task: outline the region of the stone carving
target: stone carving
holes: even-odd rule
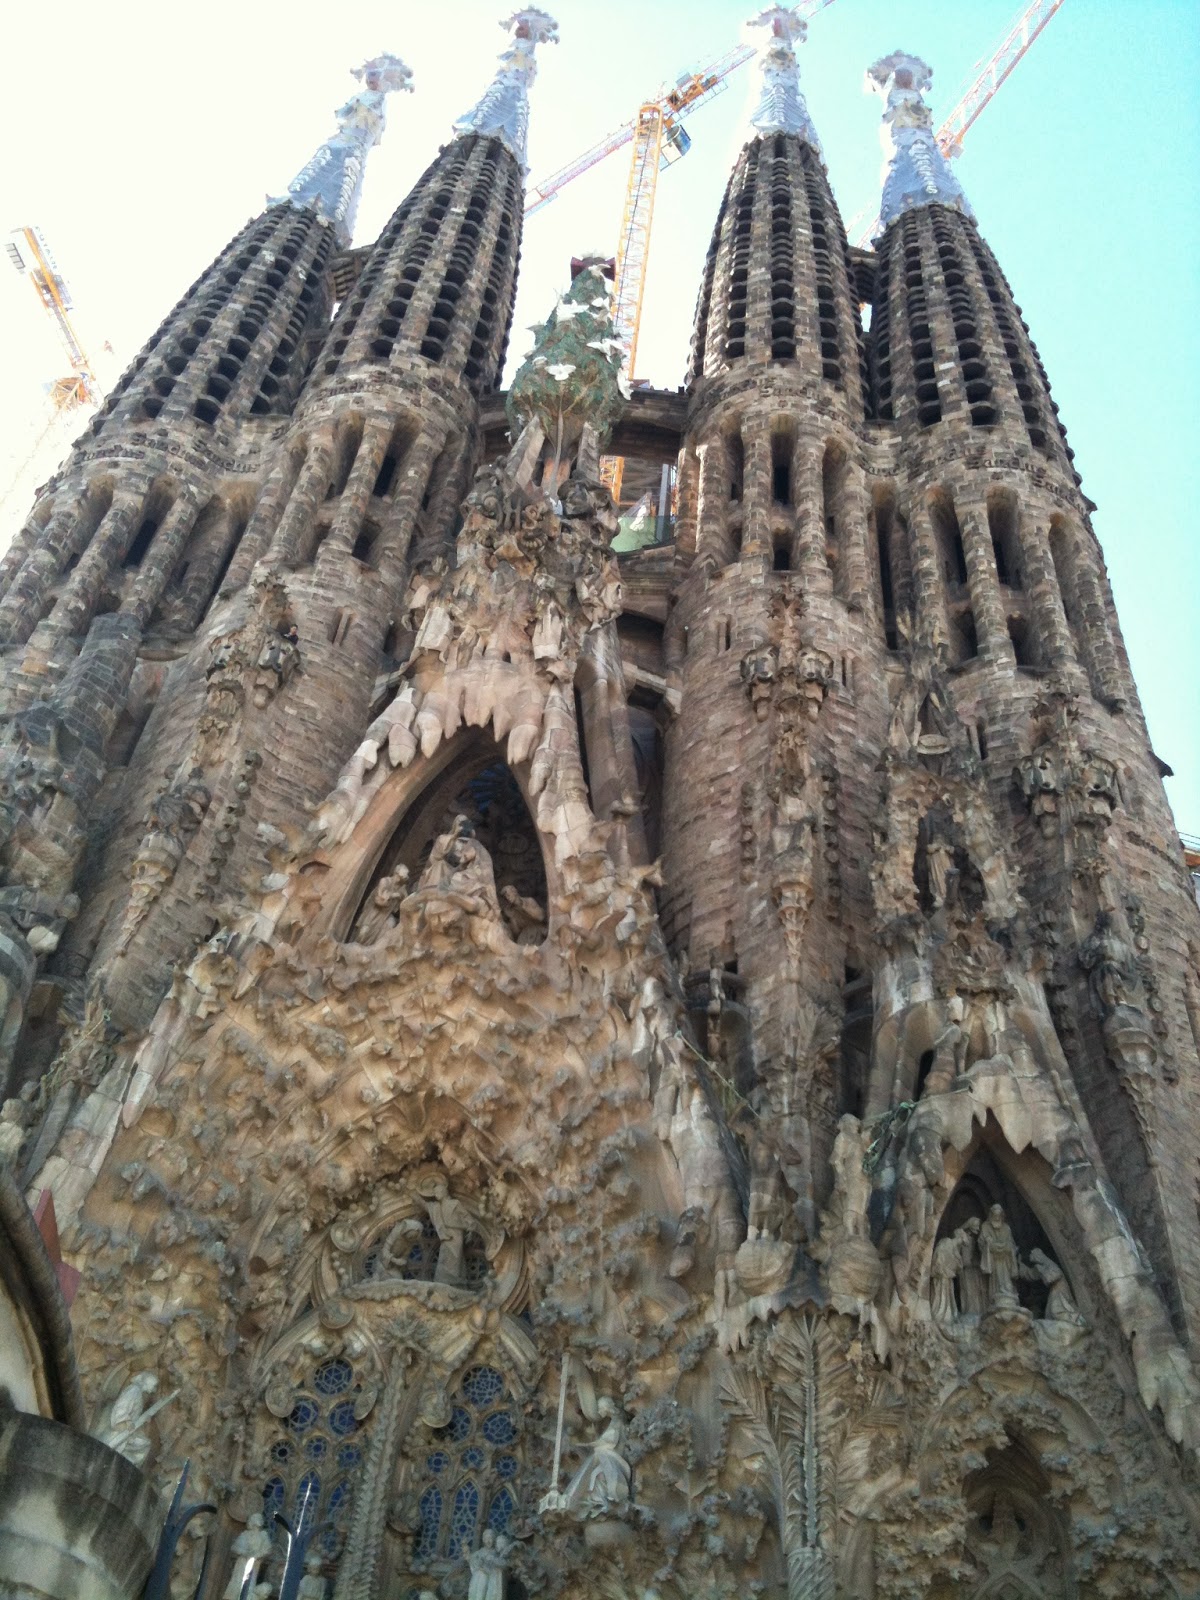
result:
[[[273,1542],[272,1535],[265,1527],[265,1520],[262,1512],[254,1512],[249,1516],[245,1529],[232,1542],[234,1564],[229,1581],[224,1591],[223,1600],[239,1600],[243,1592],[258,1596],[257,1577],[263,1562],[271,1556]]]
[[[434,843],[428,863],[413,893],[403,904],[407,909],[418,910],[428,927],[446,934],[464,925],[464,919],[482,919],[503,927],[490,854],[476,839],[474,829],[468,818],[461,814],[456,817],[449,833],[440,836]]]
[[[314,1552],[306,1556],[304,1566],[304,1574],[300,1580],[297,1591],[298,1600],[328,1600],[330,1589],[329,1581],[322,1575],[322,1558]]]
[[[606,1421],[603,1430],[587,1449],[587,1456],[562,1492],[545,1496],[541,1504],[543,1510],[568,1512],[580,1520],[613,1516],[631,1501],[632,1470],[626,1457],[626,1422],[616,1402],[604,1395],[597,1401],[597,1415]]]
[[[369,902],[360,912],[351,933],[351,938],[359,943],[368,945],[380,943],[398,924],[398,909],[408,893],[409,871],[402,863],[391,873],[380,879],[373,891]]]
[[[200,770],[193,768],[185,778],[177,779],[153,801],[146,815],[147,830],[135,855],[131,870],[131,887],[120,930],[118,949],[125,950],[152,907],[170,883],[203,821],[211,802],[211,791],[202,780]]]
[[[503,1600],[506,1593],[506,1573],[509,1556],[513,1548],[513,1541],[502,1535],[498,1536],[491,1527],[484,1529],[481,1546],[467,1557],[471,1575],[468,1590],[468,1600]]]
[[[1015,1285],[1019,1270],[1016,1246],[1002,1207],[994,1203],[979,1228],[978,1239],[981,1272],[987,1277],[991,1311],[1016,1310],[1020,1304]]]
[[[442,1175],[434,1174],[418,1182],[417,1189],[440,1243],[434,1282],[465,1288],[469,1283],[465,1265],[465,1248],[467,1235],[481,1232],[482,1225],[479,1217],[468,1205],[450,1195],[448,1183]],[[389,1234],[382,1247],[381,1256],[385,1265],[400,1269],[408,1256],[414,1234],[420,1234],[420,1224],[413,1218],[401,1220]]]
[[[747,653],[741,661],[740,672],[757,721],[763,721],[769,713],[778,665],[778,646],[764,645]]]
[[[1034,1277],[1047,1287],[1048,1292],[1044,1316],[1045,1321],[1080,1327],[1084,1326],[1084,1320],[1078,1310],[1062,1269],[1041,1250],[1035,1246],[1030,1252],[1030,1266],[1022,1270],[1021,1276]]]
[[[248,587],[248,616],[240,626],[209,641],[206,706],[198,722],[197,758],[201,767],[210,765],[221,757],[228,735],[248,699],[257,709],[264,709],[300,666],[298,635],[285,582],[275,574],[257,576]]]
[[[144,1464],[152,1448],[152,1440],[144,1425],[161,1407],[162,1402],[155,1404],[152,1399],[158,1388],[159,1380],[155,1373],[143,1372],[134,1377],[120,1392],[113,1405],[101,1434],[102,1441],[118,1451],[137,1466]]]

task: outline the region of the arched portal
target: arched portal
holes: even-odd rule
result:
[[[362,937],[372,921],[378,887],[404,869],[409,890],[417,885],[437,838],[449,832],[457,816],[467,817],[476,838],[491,858],[501,909],[512,937],[523,943],[540,943],[545,934],[549,896],[539,836],[517,780],[493,741],[481,735],[467,740],[457,758],[431,780],[400,817],[381,852],[352,919],[348,937]]]

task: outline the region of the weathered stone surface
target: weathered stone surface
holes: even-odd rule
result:
[[[555,420],[565,378],[528,369],[523,432],[504,438],[498,380],[516,276],[521,174],[502,140],[471,131],[448,143],[352,274],[315,217],[281,206],[248,230],[295,229],[295,261],[255,316],[314,360],[303,384],[203,425],[188,364],[174,374],[191,411],[139,413],[158,344],[30,520],[1,604],[4,801],[0,1043],[13,1057],[0,1139],[30,1184],[53,1188],[80,1289],[79,1361],[94,1426],[167,1486],[184,1458],[220,1510],[207,1597],[281,1579],[264,1545],[272,1512],[322,1519],[305,1600],[519,1597],[1174,1595],[1200,1594],[1200,1241],[1194,1191],[1200,1107],[1200,929],[1080,489],[1019,309],[968,212],[912,188],[872,252],[851,252],[810,130],[796,131],[792,52],[774,44],[765,121],[736,163],[705,268],[687,393],[632,395],[609,447],[678,465],[674,544],[617,557],[597,448],[613,400],[607,347],[600,417]],[[881,80],[919,172],[922,63],[896,53]],[[229,327],[251,307],[255,254],[222,302]],[[518,38],[547,37],[548,18],[519,12]],[[791,12],[768,8],[771,39],[793,38]]]

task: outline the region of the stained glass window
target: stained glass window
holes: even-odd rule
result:
[[[518,1436],[519,1414],[514,1409],[501,1372],[490,1366],[476,1365],[463,1375],[447,1425],[433,1431],[433,1447],[424,1455],[423,1468],[426,1485],[418,1500],[420,1527],[414,1553],[425,1561],[459,1561],[478,1546],[485,1526],[500,1532],[509,1530],[519,1509],[515,1483],[520,1467],[514,1449]]]
[[[332,1575],[345,1541],[355,1486],[365,1455],[366,1426],[354,1416],[355,1402],[362,1389],[349,1359],[334,1357],[315,1365],[282,1428],[281,1435],[268,1444],[267,1455],[274,1473],[263,1486],[264,1511],[269,1525],[276,1511],[286,1518],[295,1533],[327,1521],[332,1525],[316,1534],[314,1547],[325,1559],[325,1575]]]

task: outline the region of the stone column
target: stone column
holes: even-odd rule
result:
[[[216,505],[211,517],[207,515],[190,556],[190,565],[174,611],[181,626],[188,631],[195,630],[202,618],[227,555],[232,541],[236,535],[237,522],[229,505]]]
[[[292,568],[303,564],[312,541],[314,520],[318,507],[323,503],[328,489],[335,456],[334,444],[328,429],[310,439],[309,450],[267,554],[267,560]]]
[[[430,432],[420,436],[410,447],[400,465],[399,480],[392,497],[391,513],[380,535],[380,551],[378,565],[381,580],[393,595],[399,599],[408,569],[410,545],[425,495],[429,487],[434,466],[444,446],[446,434]]]
[[[145,504],[144,496],[117,498],[101,523],[51,614],[50,621],[56,632],[70,634],[81,632],[93,613],[103,585],[113,568],[122,561],[129,547],[138,516]]]
[[[699,487],[697,521],[697,552],[702,557],[709,557],[720,567],[727,565],[734,553],[728,530],[728,511],[730,499],[730,464],[725,440],[718,435],[698,446],[699,465]]]
[[[793,448],[791,471],[792,498],[795,509],[795,530],[793,538],[793,567],[804,574],[808,582],[815,588],[828,592],[831,584],[825,546],[823,478],[823,442],[807,437],[798,437]]]
[[[743,477],[743,521],[742,554],[746,557],[770,555],[772,544],[770,528],[773,468],[770,419],[758,419],[744,428],[745,454]]]
[[[140,627],[144,628],[158,603],[181,556],[198,514],[198,504],[194,493],[185,491],[174,502],[154,536],[132,588],[120,607],[121,611],[135,616]]]
[[[1047,665],[1068,670],[1075,677],[1080,671],[1048,543],[1048,520],[1042,515],[1024,514],[1018,509],[1017,532],[1022,566],[1038,636],[1039,645]]]
[[[244,532],[239,549],[230,566],[221,590],[222,594],[231,594],[244,586],[279,526],[305,460],[306,447],[291,445],[281,449],[279,458],[269,474]]]
[[[936,540],[929,511],[919,494],[910,503],[908,520],[911,542],[913,592],[916,636],[931,644],[948,644],[949,628],[944,585],[941,580]]]
[[[981,653],[990,659],[1015,665],[1015,655],[1008,631],[986,509],[980,501],[970,501],[959,508],[960,526],[967,572],[967,582]]]
[[[865,473],[859,462],[850,459],[845,466],[841,499],[840,554],[844,570],[841,587],[842,596],[851,609],[869,614],[873,611],[873,587],[869,576],[868,547],[869,525],[868,518],[870,502]]]
[[[349,558],[364,524],[375,484],[387,453],[393,430],[389,422],[377,421],[367,423],[330,531],[319,553],[317,565],[319,573],[328,572],[341,565]]]

